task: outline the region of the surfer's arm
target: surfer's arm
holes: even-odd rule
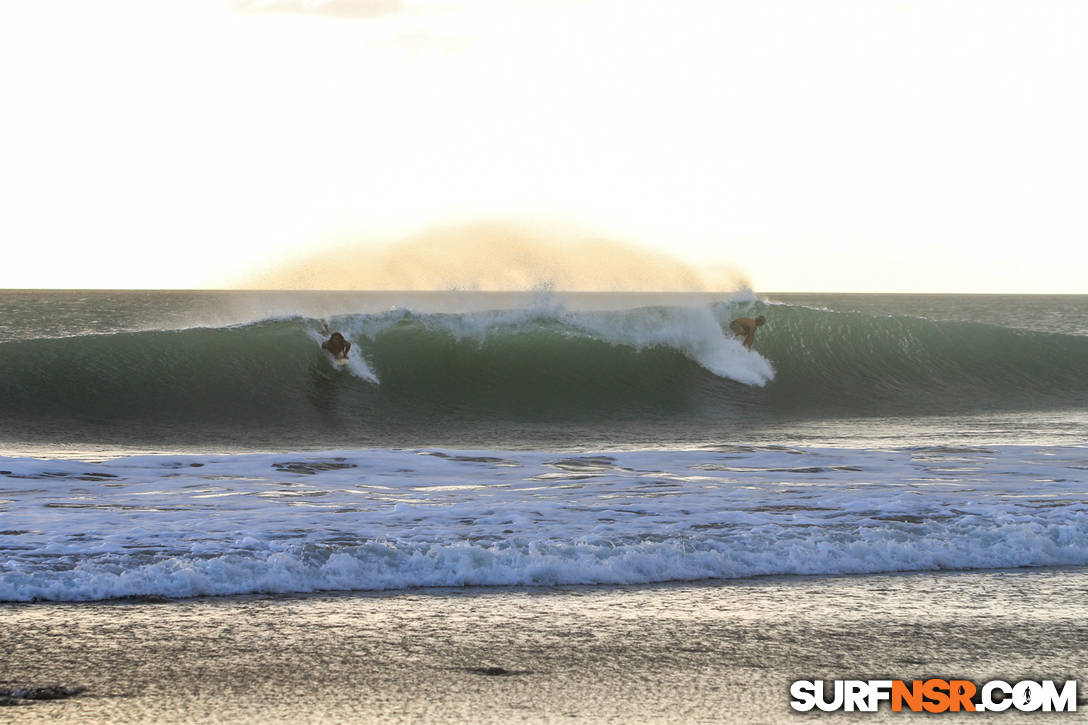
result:
[[[351,343],[347,341],[345,341],[345,346],[343,350],[343,356],[346,357],[351,348]]]
[[[750,328],[743,343],[744,347],[750,349],[754,341],[755,330]]]

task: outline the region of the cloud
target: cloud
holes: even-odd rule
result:
[[[401,13],[404,9],[403,0],[229,0],[231,7],[238,12],[249,13],[288,13],[358,19],[373,18]]]

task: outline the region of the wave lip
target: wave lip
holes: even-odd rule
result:
[[[396,589],[425,586],[628,584],[786,574],[826,575],[1033,566],[1088,566],[1088,448],[1013,447],[897,450],[735,448],[719,451],[634,451],[612,454],[576,455],[524,451],[374,450],[295,455],[133,457],[100,463],[0,458],[5,530],[0,532],[0,601],[91,600],[130,596],[180,597],[270,592]]]

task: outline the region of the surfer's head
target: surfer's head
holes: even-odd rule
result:
[[[766,318],[764,316],[760,315],[760,316],[755,317],[754,322],[756,326],[761,326],[766,322]]]
[[[330,334],[329,339],[323,342],[321,346],[323,349],[329,352],[334,356],[338,358],[346,357],[347,352],[350,348],[350,345],[339,332],[334,332]]]

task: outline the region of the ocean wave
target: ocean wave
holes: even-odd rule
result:
[[[447,421],[514,420],[548,423],[640,417],[650,420],[742,420],[757,416],[849,416],[951,413],[978,410],[1063,409],[1088,403],[1088,338],[960,322],[939,322],[909,317],[878,317],[759,302],[724,302],[711,305],[646,307],[612,312],[567,311],[555,303],[522,309],[456,314],[419,314],[399,309],[377,314],[346,315],[329,320],[353,343],[350,366],[338,368],[321,352],[318,320],[296,317],[231,326],[17,341],[0,344],[0,408],[11,426],[46,421],[153,429],[213,423],[243,431],[264,428],[341,429],[365,436],[389,425],[431,425],[437,417]],[[754,351],[745,350],[727,330],[731,318],[760,314],[769,320],[758,332]]]
[[[84,601],[139,596],[187,597],[260,593],[304,593],[335,590],[370,591],[421,587],[597,585],[624,585],[709,579],[731,579],[767,575],[826,575],[1003,568],[1031,566],[1088,566],[1088,523],[1047,526],[1016,526],[998,531],[992,526],[931,528],[927,537],[910,536],[894,525],[862,532],[857,538],[824,530],[776,539],[778,532],[765,530],[743,542],[684,538],[640,542],[590,541],[582,542],[526,541],[487,545],[464,542],[437,544],[409,544],[380,540],[357,546],[316,550],[294,547],[211,556],[180,556],[147,561],[135,556],[85,559],[63,569],[0,572],[0,601]],[[991,547],[978,547],[979,539],[992,541]]]
[[[998,447],[883,451],[836,449],[734,449],[719,451],[646,451],[574,456],[540,452],[420,450],[337,451],[319,455],[157,456],[126,458],[103,463],[1,458],[0,601],[89,600],[150,595],[181,597],[269,592],[396,589],[426,586],[626,584],[781,574],[823,575],[1088,564],[1087,448]]]

